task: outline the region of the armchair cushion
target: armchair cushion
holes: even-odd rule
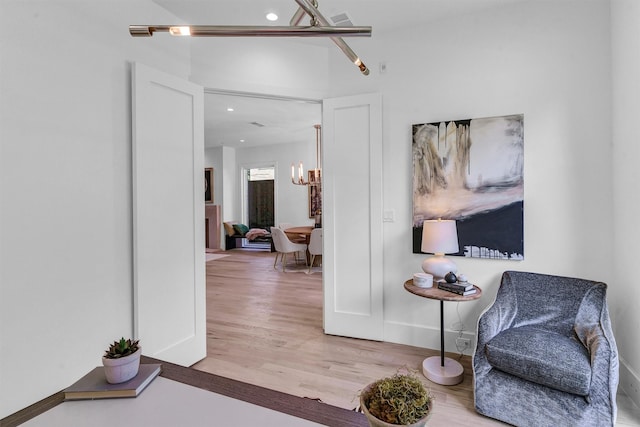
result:
[[[523,379],[562,391],[584,396],[589,394],[591,383],[591,369],[589,355],[586,348],[577,339],[564,336],[557,333],[530,327],[521,327],[504,330],[486,344],[486,357],[490,365],[505,372]],[[526,349],[522,344],[526,342]]]

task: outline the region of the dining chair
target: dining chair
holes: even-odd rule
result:
[[[322,243],[323,237],[322,228],[316,228],[312,230],[308,247],[308,249],[310,256],[310,260],[308,273],[310,274],[316,255],[322,255],[323,241]]]
[[[276,256],[274,262],[274,268],[275,270],[279,256],[280,258],[283,272],[286,272],[286,268],[287,254],[293,253],[297,264],[298,259],[296,254],[299,252],[306,252],[307,248],[306,244],[292,242],[280,228],[275,227],[271,227],[272,237],[276,251]],[[305,261],[306,263],[306,256]]]

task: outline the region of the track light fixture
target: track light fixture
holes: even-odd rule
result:
[[[234,26],[225,25],[213,26],[206,25],[174,26],[130,25],[129,29],[131,36],[138,37],[150,37],[156,32],[167,32],[174,36],[211,37],[248,37],[252,36],[269,37],[317,37],[358,36],[371,36],[371,27],[345,27],[323,26]]]
[[[317,0],[295,0],[299,7],[298,9],[292,18],[290,25],[297,25],[302,19],[305,13],[311,17],[311,25],[315,26],[319,24],[323,26],[330,26],[329,21],[322,15],[318,9],[318,5]],[[369,75],[369,70],[351,48],[344,41],[341,37],[330,37],[333,41],[354,64],[359,67],[360,71],[365,75]],[[369,37],[371,33],[371,27],[369,27]]]
[[[332,26],[328,20],[319,12],[317,0],[295,0],[299,7],[290,21],[290,26],[229,26],[193,25],[189,26],[153,25],[129,25],[130,36],[137,37],[151,37],[156,32],[167,32],[173,36],[212,37],[329,37],[358,68],[365,75],[369,75],[369,70],[355,53],[341,37],[346,36],[371,37],[371,26],[357,26],[340,27]],[[306,14],[311,17],[310,26],[298,26]]]

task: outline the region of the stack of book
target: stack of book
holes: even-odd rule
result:
[[[138,374],[133,378],[126,382],[117,384],[111,384],[107,382],[103,366],[97,367],[69,387],[63,390],[65,400],[96,399],[130,397],[137,397],[161,372],[161,364],[140,364]]]
[[[455,293],[463,296],[472,295],[476,293],[476,288],[475,290],[474,285],[468,282],[463,282],[449,283],[443,280],[438,280],[438,288],[447,291]]]

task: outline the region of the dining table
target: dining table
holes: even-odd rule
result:
[[[311,233],[314,228],[313,226],[294,226],[296,227],[291,227],[284,230],[284,232],[290,240],[295,241],[300,241],[303,236],[305,240],[304,243],[308,245],[310,240]]]
[[[284,232],[291,241],[298,242],[302,243],[302,238],[304,238],[304,243],[309,246],[311,234],[315,226],[295,226],[283,230]],[[309,264],[311,257],[308,248],[306,251],[307,264]],[[321,261],[321,255],[317,257],[313,265],[320,265]]]

